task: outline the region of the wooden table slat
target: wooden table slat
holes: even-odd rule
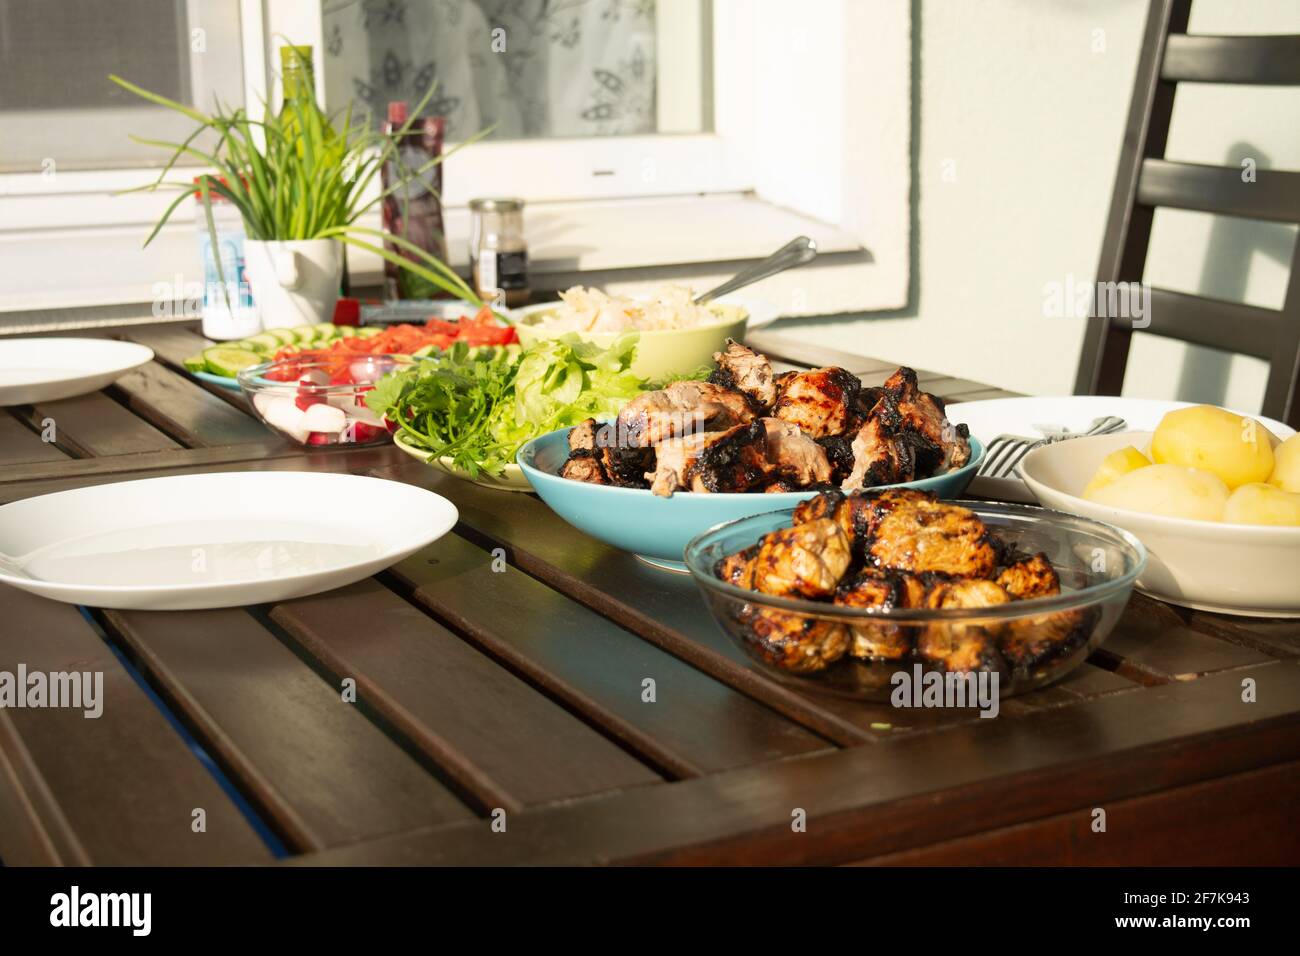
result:
[[[476,798],[484,809],[516,810],[525,806],[662,781],[659,775],[428,616],[373,580],[335,591],[279,604],[270,616],[337,677],[355,679],[358,695],[429,756],[462,790]]]
[[[44,441],[39,432],[11,413],[12,409],[0,408],[0,464],[5,466],[35,463],[63,463],[69,460],[68,454],[53,443]]]
[[[295,850],[315,850],[425,825],[472,817],[474,813],[358,711],[246,611],[231,609],[187,612],[105,611],[106,621],[166,695],[174,711],[183,716],[195,734]]]
[[[21,664],[27,673],[102,672],[102,713],[96,718],[84,717],[84,708],[0,708],[0,745],[7,767],[0,784],[11,788],[0,804],[14,805],[16,785],[40,822],[44,844],[62,863],[123,865],[244,864],[270,861],[272,853],[243,815],[76,608],[0,585],[4,614],[0,622],[0,670],[16,677]],[[7,826],[0,825],[0,856],[9,865],[24,863],[35,843],[14,841]],[[204,810],[206,830],[195,832],[193,811]]]
[[[829,743],[612,623],[519,570],[503,564],[495,571],[496,557],[456,535],[450,535],[395,567],[392,574],[412,589],[414,598],[493,654],[581,712],[629,747],[675,776],[689,776],[826,749]],[[653,699],[648,701],[645,680],[652,680]]]
[[[252,416],[222,400],[184,376],[153,362],[120,378],[113,387],[124,397],[126,405],[144,419],[189,447],[226,446],[249,442],[260,443],[278,441],[288,446],[287,440],[281,438]]]
[[[181,448],[178,443],[101,392],[37,404],[24,410],[27,418],[36,429],[41,430],[51,423],[56,430],[56,443],[82,458],[100,458]]]

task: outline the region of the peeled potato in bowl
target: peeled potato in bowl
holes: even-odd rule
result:
[[[1208,521],[1222,521],[1229,494],[1228,486],[1218,477],[1208,471],[1172,464],[1156,464],[1130,471],[1108,484],[1082,496],[1086,499],[1112,507],[1171,517]]]
[[[1270,484],[1252,483],[1241,486],[1232,493],[1225,505],[1223,520],[1227,523],[1284,526],[1300,526],[1300,494],[1290,493]]]
[[[1253,420],[1213,406],[1201,405],[1174,410],[1164,416],[1152,437],[1151,456],[1155,463],[1181,466],[1209,472],[1217,476],[1231,489],[1247,484],[1267,481],[1274,469],[1274,455],[1272,447],[1276,440],[1264,426]]]
[[[1107,455],[1083,491],[1083,497],[1090,498],[1094,492],[1113,483],[1124,475],[1143,467],[1150,467],[1152,463],[1149,458],[1136,448],[1130,445]]]
[[[1300,433],[1292,436],[1274,448],[1274,469],[1268,480],[1269,484],[1288,492],[1300,492]]]

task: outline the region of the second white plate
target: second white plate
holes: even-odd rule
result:
[[[0,339],[0,406],[20,405],[71,397],[89,393],[105,387],[129,371],[150,362],[155,356],[151,349],[134,343],[94,338],[46,337],[34,338]]]
[[[440,495],[403,483],[353,475],[304,472],[230,472],[166,477],[87,487],[18,501],[0,507],[0,581],[54,600],[105,608],[172,610],[254,605],[316,593],[356,582],[397,562],[449,532],[459,518],[456,507]]]

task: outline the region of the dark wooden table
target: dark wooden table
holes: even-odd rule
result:
[[[195,382],[179,363],[203,344],[190,326],[131,326],[98,332],[151,345],[158,360],[97,395],[0,412],[0,502],[96,483],[187,472],[254,469],[347,471],[432,487],[460,508],[456,531],[385,573],[345,589],[270,606],[195,612],[128,612],[74,607],[0,588],[0,671],[101,670],[105,676],[103,717],[92,721],[71,710],[0,709],[0,861],[13,864],[951,863],[1294,863],[1300,860],[1300,663],[1300,623],[1192,613],[1137,596],[1105,646],[1062,684],[1005,702],[996,720],[965,711],[905,711],[830,698],[778,684],[753,667],[712,623],[690,579],[652,569],[573,530],[533,496],[487,490],[450,478],[389,448],[306,453],[275,438],[247,414],[239,397]],[[877,383],[893,366],[759,333],[750,342],[790,366],[840,364]],[[971,400],[1008,394],[978,383],[922,372],[922,385],[948,399]],[[355,681],[356,703],[343,702],[343,681]],[[1242,701],[1245,679],[1255,682],[1255,702]],[[655,680],[655,701],[642,700],[645,679]]]

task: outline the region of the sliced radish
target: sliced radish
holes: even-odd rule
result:
[[[306,443],[310,446],[321,446],[338,444],[340,440],[339,434],[314,431],[309,433]]]
[[[305,426],[308,431],[332,433],[336,434],[342,431],[347,423],[347,417],[342,410],[329,404],[313,404],[303,413]]]
[[[270,397],[261,410],[266,422],[276,429],[284,432],[299,442],[305,442],[310,428],[306,423],[306,414],[296,406],[294,400],[284,397]]]

